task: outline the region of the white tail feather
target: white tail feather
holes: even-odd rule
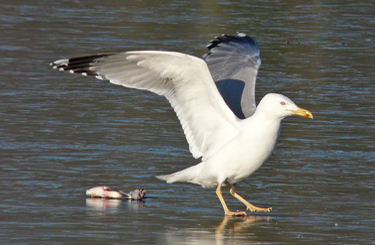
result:
[[[200,184],[197,179],[203,167],[203,166],[202,162],[198,164],[193,166],[177,172],[171,174],[165,175],[160,175],[155,177],[159,179],[168,182],[166,183],[183,182],[188,182],[196,184]]]

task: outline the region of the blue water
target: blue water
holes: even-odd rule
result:
[[[1,216],[0,243],[5,244],[238,244],[374,244],[375,166],[374,140],[375,118],[373,110],[375,104],[374,69],[374,9],[371,1],[352,2],[338,1],[305,3],[256,1],[251,3],[236,1],[214,3],[205,1],[193,2],[185,1],[87,2],[58,0],[54,1],[7,1],[1,4],[1,28],[0,53],[2,57],[0,87],[0,202]],[[314,114],[314,121],[295,117],[285,119],[276,152],[258,171],[238,185],[238,192],[258,206],[273,206],[272,213],[250,215],[246,218],[224,218],[222,208],[213,190],[187,184],[167,185],[153,177],[179,170],[198,162],[188,152],[188,146],[177,118],[165,99],[147,92],[130,90],[88,78],[52,70],[48,64],[56,59],[98,52],[149,49],[178,51],[200,56],[206,52],[205,46],[214,36],[224,33],[233,34],[238,31],[244,32],[257,39],[261,51],[262,65],[259,72],[257,87],[257,101],[268,92],[283,93]],[[98,185],[106,185],[128,191],[137,188],[146,188],[148,198],[143,202],[122,202],[86,199],[85,190]],[[226,201],[232,210],[243,210],[243,206],[224,189]]]

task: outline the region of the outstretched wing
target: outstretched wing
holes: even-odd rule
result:
[[[250,37],[242,33],[239,33],[235,36],[223,35],[215,38],[207,47],[210,51],[204,57],[207,63],[212,76],[218,88],[226,103],[237,116],[242,119],[249,117],[254,113],[256,108],[255,95],[256,76],[261,63],[260,56],[260,52],[257,43]]]
[[[93,75],[100,79],[107,80],[114,84],[121,85],[126,87],[147,90],[166,97],[174,109],[181,123],[192,153],[195,158],[201,157],[206,158],[220,148],[239,133],[239,125],[240,121],[227,106],[215,86],[205,61],[197,57],[175,52],[153,51],[129,51],[131,52],[99,54],[59,60],[51,63],[54,69],[67,70],[73,73],[80,73],[84,75]]]

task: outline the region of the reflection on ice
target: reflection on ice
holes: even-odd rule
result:
[[[225,216],[222,221],[216,228],[216,229],[215,233],[223,235],[234,234],[238,232],[240,232],[254,224],[255,222],[260,221],[265,221],[269,222],[272,218],[268,216],[247,216],[243,218],[236,218],[228,216]]]
[[[110,209],[117,209],[120,205],[122,201],[119,199],[113,199],[95,198],[87,198],[86,201],[86,206],[93,210],[104,211]]]
[[[191,228],[180,230],[174,230],[170,229],[165,233],[163,238],[161,238],[163,244],[177,244],[181,243],[186,244],[214,244],[216,245],[227,244],[229,240],[235,237],[237,242],[241,245],[241,236],[248,243],[252,236],[256,236],[256,234],[252,232],[251,227],[255,225],[255,223],[260,222],[269,222],[271,219],[271,217],[265,216],[249,216],[241,218],[225,216],[221,222],[213,229],[195,228]],[[259,244],[259,241],[255,241],[253,242]]]
[[[138,210],[138,209],[143,207],[143,201],[130,201],[132,200],[125,201],[121,199],[117,199],[97,198],[87,198],[86,201],[86,206],[92,211],[96,211],[102,213],[111,213],[116,212],[122,203],[127,203],[129,207],[129,209],[134,210]]]

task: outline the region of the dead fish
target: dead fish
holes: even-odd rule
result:
[[[94,187],[86,191],[86,195],[93,197],[112,198],[119,199],[117,198],[121,198],[124,196],[118,190],[114,190],[110,188],[107,186],[97,186],[99,187]]]
[[[135,200],[139,200],[143,199],[146,193],[147,192],[143,189],[136,189],[128,193],[126,193],[120,190],[111,189],[110,187],[106,186],[98,186],[87,190],[86,193],[87,196],[96,197],[107,198],[118,199],[122,199],[122,198],[126,199]]]

